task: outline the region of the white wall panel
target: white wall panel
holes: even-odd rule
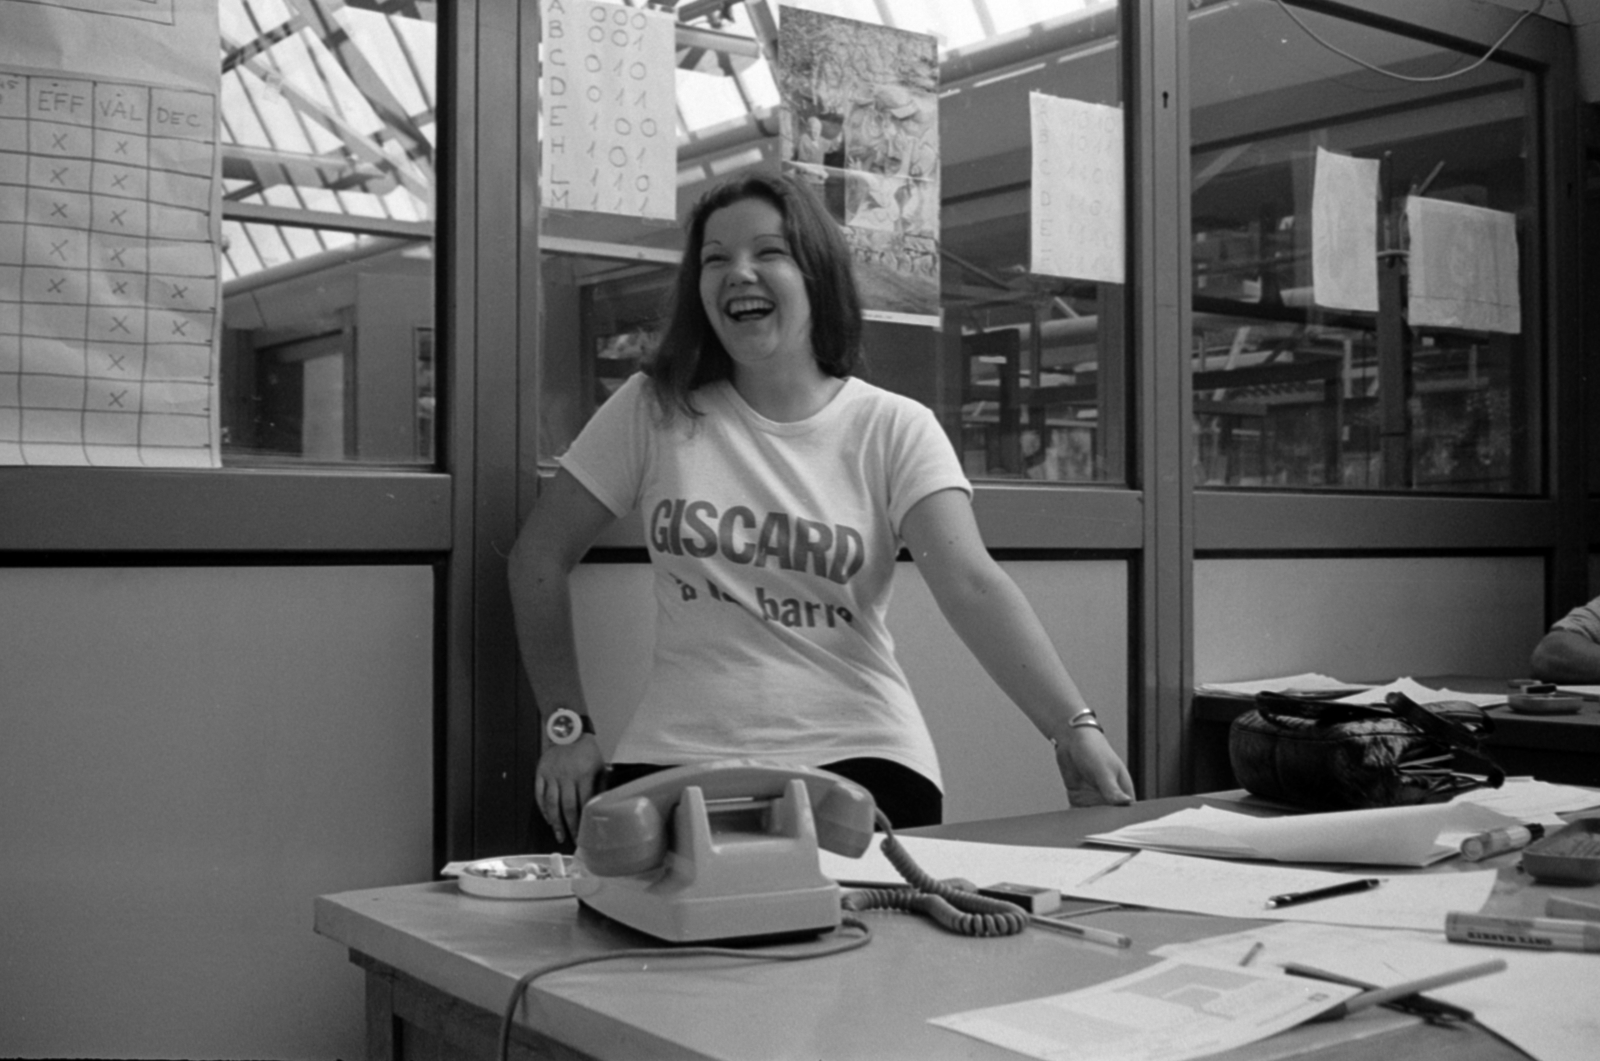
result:
[[[161,567],[0,568],[0,893],[7,897],[0,971],[0,1056],[197,1057],[363,1057],[362,978],[342,947],[312,933],[312,903],[318,894],[433,878],[433,574],[428,567]]]
[[[1448,674],[1515,677],[1526,673],[1530,653],[1543,631],[1543,561],[1537,557],[1433,557],[1415,558],[1200,559],[1195,562],[1195,682],[1242,680],[1314,671],[1351,681]]]

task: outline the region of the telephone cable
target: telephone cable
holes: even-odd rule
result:
[[[881,844],[882,853],[907,882],[909,887],[858,889],[841,896],[842,908],[854,912],[887,909],[921,913],[953,933],[977,937],[992,937],[1018,934],[1030,926],[1029,915],[1013,904],[976,894],[951,882],[935,880],[918,865],[895,836],[888,820],[881,811],[877,813],[877,822],[884,835]]]

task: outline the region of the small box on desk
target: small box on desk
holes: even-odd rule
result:
[[[1030,914],[1043,915],[1053,913],[1060,909],[1062,897],[1057,889],[1003,882],[978,889],[978,894],[1014,904]]]

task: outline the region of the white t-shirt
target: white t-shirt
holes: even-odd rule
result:
[[[614,753],[617,762],[685,763],[741,756],[808,767],[865,755],[890,759],[942,784],[932,740],[900,666],[885,624],[903,517],[916,502],[941,489],[972,491],[951,445],[927,406],[853,378],[824,409],[804,421],[782,424],[759,415],[725,382],[704,386],[693,394],[700,418],[678,414],[665,426],[648,379],[639,373],[597,411],[560,463],[618,517],[638,509],[655,575],[655,650],[648,690]]]

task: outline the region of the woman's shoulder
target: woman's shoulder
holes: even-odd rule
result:
[[[857,414],[894,423],[912,423],[922,420],[937,420],[934,412],[924,403],[912,397],[887,389],[858,377],[850,377],[848,393],[850,401]]]

